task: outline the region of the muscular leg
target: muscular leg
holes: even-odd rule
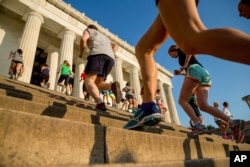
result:
[[[95,81],[95,83],[99,90],[110,90],[111,88],[111,83],[108,83],[104,81],[106,80],[102,77],[97,77]]]
[[[209,105],[208,102],[208,97],[209,87],[199,86],[196,91],[197,99],[198,104],[200,109],[205,112],[209,113],[209,114],[221,119],[226,122],[228,122],[229,119],[231,119],[218,109],[214,107]]]
[[[23,65],[24,64],[18,63],[17,63],[16,68],[15,72],[16,70],[16,75],[20,75],[21,73],[21,69]]]
[[[99,94],[99,90],[95,83],[96,77],[97,79],[97,74],[91,73],[89,75],[88,73],[85,79],[85,85],[88,92],[94,99],[96,103],[101,103],[102,101],[102,99],[101,99]]]
[[[230,28],[226,28],[208,29],[204,26],[199,16],[194,0],[159,0],[158,7],[161,18],[170,35],[181,49],[188,54],[205,54],[212,55],[218,58],[236,62],[250,65],[250,36],[238,30]]]
[[[194,123],[199,122],[199,118],[196,116],[195,112],[192,107],[188,102],[188,100],[197,87],[199,86],[197,82],[194,81],[194,80],[187,77],[184,80],[181,90],[179,98],[179,103],[183,109],[191,119]]]
[[[11,62],[13,63],[10,64],[9,73],[11,76],[15,74],[16,63]]]
[[[149,29],[139,41],[135,49],[135,54],[140,66],[143,80],[144,90],[143,102],[150,102],[154,101],[155,93],[157,86],[157,70],[155,62],[153,57],[155,53],[159,48],[163,42],[167,39],[168,35],[167,31],[162,22],[159,16],[157,16],[157,18]]]

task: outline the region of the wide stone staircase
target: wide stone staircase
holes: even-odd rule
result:
[[[250,151],[250,144],[246,143],[237,144],[232,141],[223,139],[219,136],[214,134],[205,134],[193,137],[189,135],[190,129],[177,125],[163,122],[156,126],[148,128],[146,131],[139,131],[125,130],[121,127],[130,119],[131,114],[114,108],[108,108],[108,112],[100,112],[93,109],[96,104],[86,101],[33,85],[8,79],[0,76],[0,167],[97,167],[131,167],[129,166],[141,167],[229,167],[229,159],[230,151]]]

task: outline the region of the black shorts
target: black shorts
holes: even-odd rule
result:
[[[74,85],[74,78],[73,77],[69,77],[69,83],[70,85]]]
[[[23,62],[14,60],[12,60],[12,64],[13,63],[19,64],[17,63],[23,64]]]
[[[159,0],[155,0],[156,6],[158,6]],[[199,2],[199,0],[195,0],[196,2],[196,6],[198,6]]]
[[[58,83],[60,83],[64,81],[64,84],[66,87],[69,84],[69,79],[70,79],[69,75],[60,75],[59,79],[58,79]],[[65,80],[65,81],[64,80]]]
[[[106,55],[102,54],[97,54],[99,55],[91,55],[87,57],[88,61],[86,65],[85,70],[86,74],[93,73],[99,74],[98,75],[98,77],[102,77],[106,79],[107,76],[110,72],[114,64],[114,60],[110,57]]]
[[[157,7],[159,0],[155,0],[156,4]]]
[[[40,77],[40,82],[44,82],[47,83],[49,80],[49,75],[47,74],[41,74]]]
[[[222,122],[221,124],[221,120],[216,120],[215,123],[219,126],[221,126]]]
[[[127,100],[131,99],[135,99],[133,95],[127,94],[126,97]]]

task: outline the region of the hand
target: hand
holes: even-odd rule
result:
[[[181,68],[180,66],[180,71],[182,71],[186,69],[188,67],[186,66],[182,66]]]
[[[180,75],[181,73],[181,71],[179,70],[174,70],[174,74],[176,75]]]

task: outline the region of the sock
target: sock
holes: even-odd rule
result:
[[[150,107],[156,103],[152,102],[148,102],[146,103],[142,103],[140,107],[140,108],[145,109],[149,108]]]

